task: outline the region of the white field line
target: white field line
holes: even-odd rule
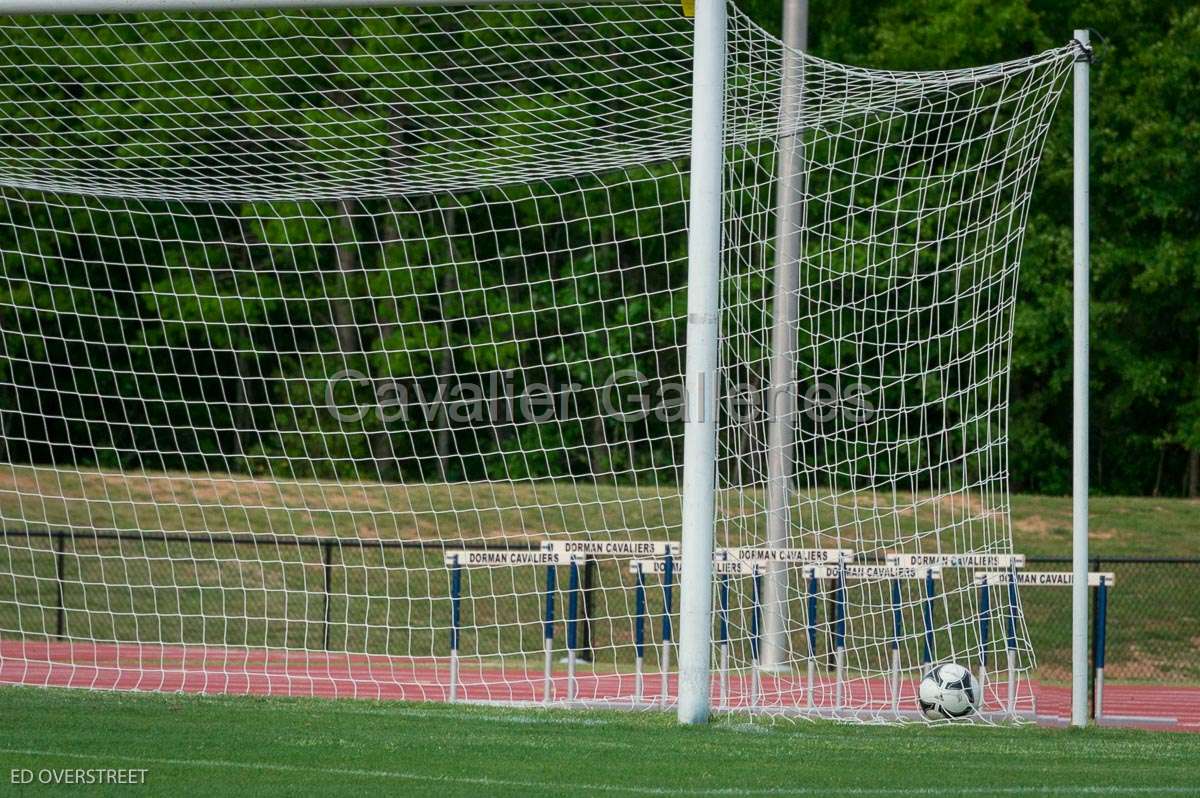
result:
[[[729,796],[770,795],[793,796],[822,796],[834,794],[835,788],[823,787],[741,788],[737,787],[694,788],[645,786],[630,784],[592,784],[433,775],[399,771],[346,768],[330,768],[220,760],[117,756],[54,751],[0,748],[0,753],[45,758],[63,758],[105,762],[124,761],[139,766],[151,764],[221,769],[238,769],[379,779],[479,786],[531,788],[558,791],[564,789],[644,795]],[[1194,788],[1182,787],[1088,785],[926,788],[836,788],[837,794],[851,796],[945,796],[968,795],[1161,795],[1194,794]]]

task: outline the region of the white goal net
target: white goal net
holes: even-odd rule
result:
[[[675,703],[679,591],[693,22],[673,2],[631,4],[230,12],[0,18],[0,682],[94,688],[643,706]],[[1027,698],[1014,681],[1033,665],[1015,588],[974,584],[973,569],[1012,563],[1006,452],[1009,348],[1022,238],[1043,138],[1078,47],[979,69],[923,73],[870,71],[790,52],[731,6],[726,80],[712,699],[717,708],[891,719],[914,708],[914,683],[928,663],[958,661],[985,676],[985,710],[1009,712]],[[795,165],[788,226],[777,226],[779,152]]]

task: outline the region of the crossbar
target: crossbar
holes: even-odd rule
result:
[[[579,5],[632,3],[640,0],[0,0],[0,17],[8,16],[51,15],[57,16],[119,13],[200,12],[283,9],[350,8],[355,7],[439,7],[537,5]]]

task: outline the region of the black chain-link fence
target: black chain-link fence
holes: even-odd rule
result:
[[[1185,683],[1200,683],[1200,558],[1096,557],[1089,561],[1089,570],[1114,573],[1115,584],[1108,592],[1105,672],[1107,680]],[[1021,599],[1033,647],[1037,656],[1039,677],[1057,681],[1070,681],[1071,592],[1068,588],[1022,588]],[[1028,557],[1027,570],[1070,571],[1070,558]],[[1092,618],[1096,617],[1097,589],[1091,588]]]

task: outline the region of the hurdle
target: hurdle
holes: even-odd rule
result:
[[[580,540],[548,540],[541,543],[541,551],[565,557],[578,556],[587,560],[610,558],[635,557],[639,558],[669,556],[676,560],[681,553],[680,543],[672,541],[643,541],[600,539],[584,539]],[[636,660],[634,702],[640,702],[644,689],[644,623],[646,604],[644,574],[635,574],[636,579],[635,650]],[[568,651],[567,657],[569,700],[574,700],[573,690],[578,647],[578,630],[579,574],[577,566],[571,573],[572,580],[568,594],[570,620],[567,625]]]
[[[978,636],[980,643],[980,658],[978,676],[981,700],[985,697],[988,683],[988,669],[987,650],[990,640],[990,592],[988,588],[988,580],[986,576],[978,583],[979,629]],[[1010,672],[1008,680],[1012,681],[1014,674]]]
[[[673,585],[678,566],[675,561],[677,555],[668,549],[662,559],[646,559],[632,560],[629,565],[629,572],[635,575],[636,583],[635,658],[635,702],[643,701],[645,633],[645,619],[648,611],[645,588],[645,575],[649,573],[659,575],[663,592],[663,609],[661,621],[660,656],[660,704],[665,707],[668,701],[670,661],[670,648],[672,640]]]
[[[567,702],[572,702],[577,698],[576,679],[578,633],[577,631],[579,598],[578,594],[580,587],[578,562],[572,557],[569,564],[568,617],[566,626],[567,638]]]
[[[545,566],[547,570],[543,633],[544,670],[543,675],[543,703],[548,704],[553,700],[552,661],[554,630],[554,595],[556,587],[555,567],[568,563],[571,568],[567,625],[568,665],[567,701],[573,701],[576,696],[574,659],[576,654],[579,577],[579,565],[587,560],[583,554],[573,553],[569,554],[543,546],[541,551],[493,549],[473,549],[449,550],[444,553],[444,563],[450,570],[450,590],[451,606],[449,702],[457,702],[460,682],[461,605],[462,597],[461,581],[463,568],[485,567]]]
[[[846,630],[846,594],[845,571],[844,563],[840,562],[836,568],[834,603],[835,614],[834,623],[835,683],[835,701],[834,708],[839,710],[845,706],[845,652]]]
[[[738,547],[718,550],[717,556],[725,560],[750,564],[755,573],[763,569],[766,564],[775,562],[802,567],[852,563],[857,555],[853,550],[837,548],[789,548]],[[807,699],[809,707],[813,706],[816,660],[816,622],[818,589],[814,579],[807,585],[808,605],[806,628],[809,654],[807,666]],[[756,704],[760,696],[761,678],[758,663],[758,624],[760,605],[756,575],[751,635],[751,693],[752,705]],[[835,667],[840,675],[844,668],[844,651],[845,629],[844,605],[838,613],[840,620],[835,620],[835,642],[835,662]],[[839,697],[841,693],[842,678],[837,679]],[[845,594],[838,594],[843,602]]]
[[[1095,589],[1097,602],[1092,639],[1092,653],[1094,668],[1093,705],[1097,723],[1107,721],[1121,723],[1127,722],[1172,724],[1177,722],[1176,718],[1127,715],[1106,715],[1103,708],[1104,672],[1106,657],[1106,639],[1108,592],[1115,583],[1115,575],[1111,572],[1088,572],[1088,586]],[[1010,570],[999,572],[976,572],[975,577],[976,584],[1007,584],[1011,601],[1015,607],[1016,586],[1037,587],[1071,587],[1074,581],[1072,572],[1015,572]]]
[[[1009,570],[1004,572],[1008,578],[992,584],[1007,584],[1007,602],[1005,616],[1005,643],[1007,674],[1005,707],[1009,714],[1016,714],[1016,654],[1017,650],[1016,619],[1018,613],[1017,580],[1010,577],[1016,573],[1016,566],[1011,564]],[[980,666],[979,677],[981,696],[985,696],[989,676],[987,668],[987,651],[990,640],[991,615],[989,583],[985,573],[982,580],[976,579],[979,592],[980,622],[979,636],[980,642]]]
[[[1017,695],[1015,675],[1017,671],[1017,665],[1016,661],[1017,649],[1016,621],[1018,614],[1018,599],[1016,579],[1008,579],[1008,610],[1006,620],[1006,645],[1007,665],[1009,676],[1007,683],[1007,707],[1010,714],[1015,714]],[[1010,569],[1010,573],[1015,573],[1015,569]]]
[[[545,606],[543,625],[544,674],[543,679],[543,703],[549,705],[553,698],[553,682],[551,676],[553,661],[554,615],[554,596],[556,588],[556,570],[554,566],[546,566],[546,583]]]
[[[934,568],[925,566],[925,597],[922,607],[922,618],[924,637],[922,651],[922,665],[925,669],[932,665],[935,648],[934,627],[934,602],[936,595]],[[940,568],[937,572],[940,576]]]
[[[805,621],[808,652],[806,683],[806,705],[810,709],[815,707],[814,693],[817,649],[816,641],[817,629],[816,623],[818,608],[818,583],[815,574],[811,574],[806,582],[807,597],[807,609]]]
[[[1094,668],[1094,712],[1097,722],[1103,719],[1103,692],[1106,649],[1107,601],[1108,588],[1111,582],[1107,574],[1101,574],[1096,586],[1097,596],[1097,608],[1094,620],[1093,640],[1094,650],[1093,658]]]
[[[1026,559],[1023,553],[969,553],[887,553],[885,560],[892,565],[914,568],[935,568],[992,569],[1007,574],[1024,567]],[[990,637],[990,599],[980,590],[980,657],[979,676],[981,697],[986,686],[987,674],[987,644]],[[930,666],[936,658],[933,629],[933,606],[934,590],[933,579],[926,579],[926,604],[924,614],[926,636],[923,654],[923,665]],[[1010,649],[1010,670],[1015,672],[1015,625],[1009,637]],[[1010,704],[1015,701],[1014,682],[1010,676]]]
[[[645,642],[645,623],[647,608],[644,571],[639,566],[634,572],[636,581],[635,588],[635,679],[634,702],[641,703],[644,695],[644,664]]]
[[[837,611],[835,639],[844,650],[845,632],[845,593],[847,580],[887,581],[890,585],[891,608],[893,617],[889,664],[888,693],[892,710],[898,713],[902,670],[901,665],[900,644],[903,637],[903,611],[901,581],[907,580],[926,581],[926,602],[931,592],[934,580],[941,580],[941,567],[926,566],[922,568],[896,565],[842,565],[807,566],[803,573],[813,587],[810,591],[811,606],[810,613],[815,614],[815,586],[817,579],[825,580],[836,579],[838,596],[835,600],[835,607]],[[930,646],[930,620],[924,629],[926,645]],[[841,708],[843,701],[840,689],[836,694],[836,708]],[[844,679],[844,670],[838,669],[839,687]]]
[[[723,708],[728,706],[729,690],[729,671],[730,653],[729,616],[730,612],[729,599],[730,575],[740,575],[746,572],[747,563],[728,560],[728,551],[714,552],[714,571],[720,580],[718,596],[719,600],[718,625],[719,658],[718,673],[718,706]],[[756,566],[749,566],[752,572]]]
[[[662,622],[663,667],[662,672],[664,694],[660,700],[666,701],[666,676],[669,669],[669,649],[665,648],[670,642],[672,602],[671,592],[675,575],[680,574],[680,565],[669,551],[662,559],[643,559],[631,560],[628,565],[629,572],[635,576],[635,699],[635,703],[642,702],[643,661],[645,642],[645,624],[647,613],[645,578],[647,574],[660,576],[664,591],[664,606]],[[721,648],[719,672],[719,706],[726,706],[728,701],[729,635],[729,576],[757,574],[759,569],[751,563],[727,560],[719,551],[714,558],[714,574],[720,578],[719,640]]]
[[[670,661],[672,656],[670,646],[672,639],[672,610],[674,567],[675,559],[669,552],[664,559],[664,569],[662,579],[663,599],[664,607],[662,615],[662,626],[660,664],[660,677],[661,685],[660,704],[665,708],[668,702]]]
[[[719,646],[718,683],[718,707],[724,707],[728,705],[728,688],[729,684],[728,675],[730,652],[729,629],[729,575],[725,573],[720,573],[719,602],[719,632],[718,636]]]

